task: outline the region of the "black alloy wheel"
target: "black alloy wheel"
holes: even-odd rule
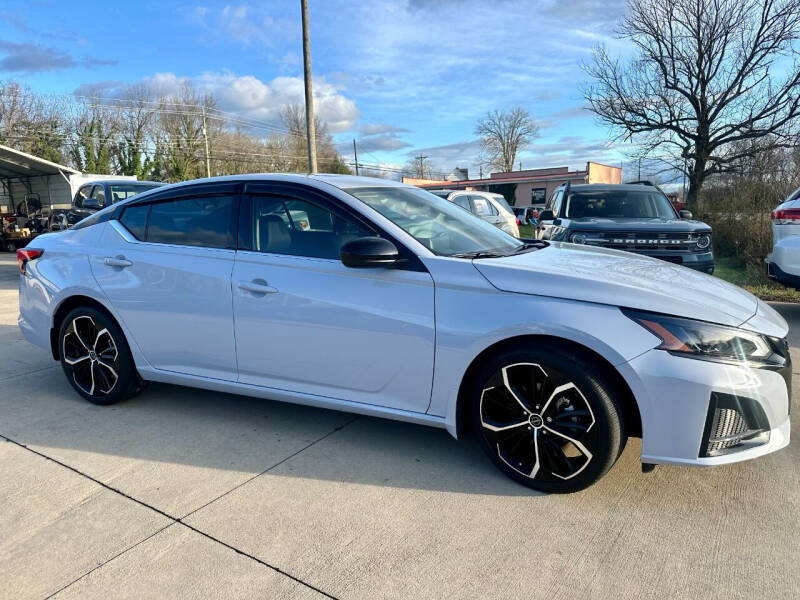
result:
[[[473,398],[473,421],[483,448],[496,465],[513,479],[531,488],[546,492],[567,493],[585,488],[604,475],[617,459],[624,446],[626,438],[619,409],[614,399],[615,390],[604,373],[580,358],[558,348],[545,350],[534,347],[504,353],[483,366]]]
[[[84,307],[73,310],[62,322],[59,338],[59,352],[63,370],[74,389],[83,397],[93,403],[103,405],[112,404],[127,397],[139,387],[138,379],[124,335],[117,324],[105,314],[93,308]]]

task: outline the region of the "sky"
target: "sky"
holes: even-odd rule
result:
[[[327,125],[345,159],[352,159],[352,139],[357,139],[360,163],[400,166],[419,154],[428,156],[435,171],[448,172],[455,167],[469,168],[471,177],[478,177],[479,143],[474,132],[477,121],[491,109],[527,108],[539,126],[539,136],[517,158],[524,168],[563,166],[582,170],[587,160],[627,166],[628,144],[613,141],[613,133],[584,108],[582,89],[588,81],[580,65],[590,62],[593,47],[604,42],[615,55],[630,50],[613,32],[624,9],[624,0],[493,0],[309,0],[312,67],[317,114]],[[16,80],[41,93],[111,96],[129,83],[146,82],[168,92],[187,80],[217,96],[219,108],[252,119],[275,123],[283,105],[303,102],[300,1],[274,0],[232,2],[160,0],[90,2],[82,0],[3,0],[0,6],[0,80]]]

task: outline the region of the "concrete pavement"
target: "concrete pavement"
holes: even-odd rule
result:
[[[639,473],[639,440],[631,440],[613,471],[593,488],[570,496],[540,496],[507,480],[488,463],[472,438],[456,442],[443,431],[402,423],[154,383],[141,396],[113,407],[96,407],[82,401],[68,385],[55,361],[22,340],[17,329],[16,275],[11,254],[0,254],[0,501],[0,598],[215,597],[334,598],[737,598],[800,597],[800,485],[798,443],[763,459],[714,469],[660,467],[647,476]],[[795,365],[800,365],[800,305],[777,306],[791,322]]]

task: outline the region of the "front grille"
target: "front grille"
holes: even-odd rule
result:
[[[586,234],[586,243],[603,247],[631,251],[663,250],[686,251],[699,251],[695,244],[699,234],[682,232],[640,232],[612,231],[610,232],[591,232]],[[702,251],[708,251],[707,247]]]
[[[741,441],[741,434],[748,429],[747,424],[742,414],[734,409],[721,409],[717,408],[714,413],[710,438],[707,447],[708,454],[713,454],[720,450],[734,446]]]
[[[705,429],[701,445],[700,457],[708,457],[726,453],[725,451],[748,442],[757,444],[766,443],[769,439],[769,424],[763,409],[759,403],[753,399],[714,392],[710,397]]]

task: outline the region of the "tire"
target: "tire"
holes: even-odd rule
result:
[[[12,253],[16,251],[16,244],[12,241],[8,240],[4,242],[3,246],[5,251],[8,252],[12,252]]]
[[[476,374],[470,395],[470,415],[482,447],[494,464],[510,478],[530,488],[547,493],[571,493],[588,487],[604,476],[617,460],[627,441],[624,421],[613,385],[603,371],[576,354],[560,348],[541,345],[528,345],[500,353],[484,363]]]
[[[60,361],[67,379],[78,394],[90,402],[100,405],[110,405],[125,399],[137,393],[141,388],[139,377],[136,371],[129,348],[122,331],[115,321],[103,312],[91,307],[80,307],[71,311],[62,322],[58,336]]]

